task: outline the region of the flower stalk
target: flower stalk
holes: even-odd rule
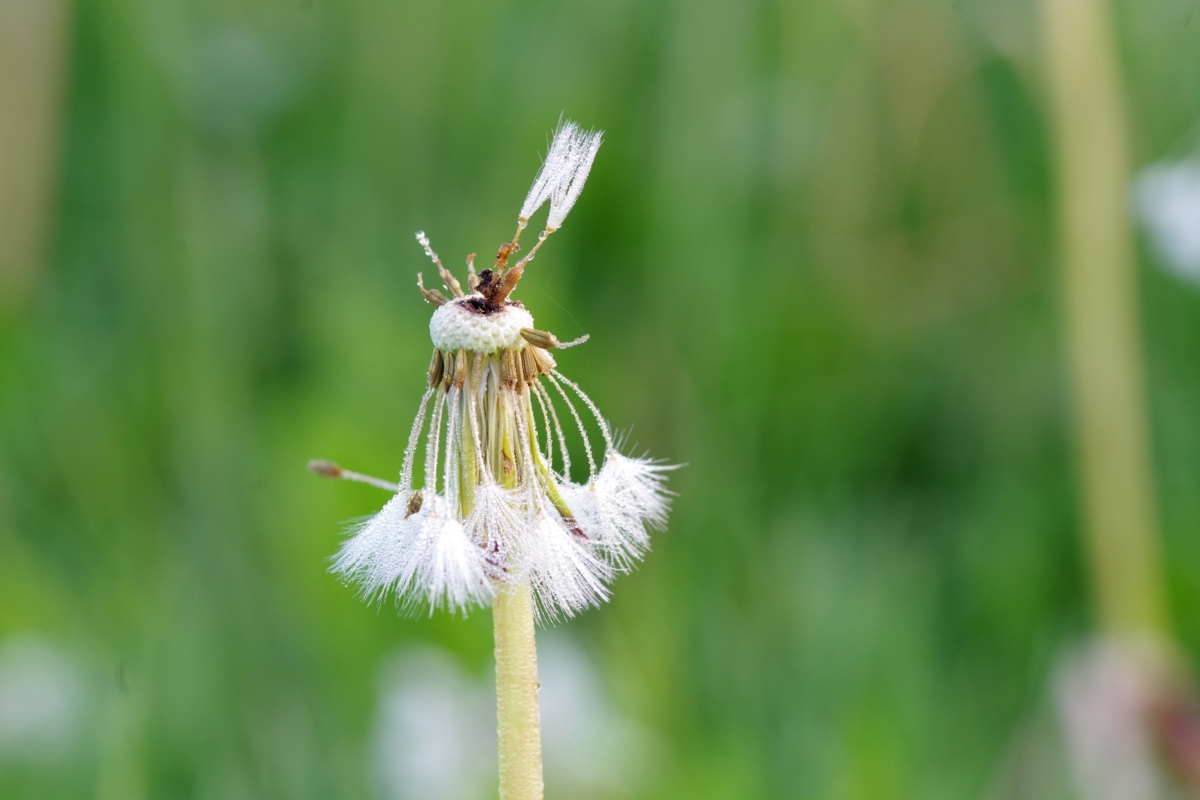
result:
[[[1132,239],[1127,209],[1128,170],[1126,125],[1109,5],[1101,0],[1041,0],[1059,176],[1058,209],[1064,280],[1067,352],[1070,363],[1086,538],[1094,596],[1100,625],[1106,633],[1126,639],[1168,634],[1168,623],[1149,448]]]
[[[540,800],[543,796],[543,783],[534,616],[532,590],[527,582],[498,592],[493,603],[496,673],[497,719],[499,769],[499,797],[503,800]]]

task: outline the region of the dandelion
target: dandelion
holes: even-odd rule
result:
[[[445,267],[422,231],[415,237],[437,269],[445,292],[427,288],[418,273],[419,292],[435,309],[430,324],[433,349],[426,390],[420,402],[396,484],[343,470],[332,462],[311,462],[311,469],[326,476],[367,482],[395,493],[378,514],[354,528],[333,561],[333,571],[359,586],[364,598],[375,603],[392,596],[402,608],[459,611],[492,604],[496,638],[501,798],[542,797],[534,624],[568,617],[608,599],[608,584],[647,553],[650,530],[665,526],[667,516],[666,465],[620,453],[611,428],[582,388],[559,372],[552,352],[582,344],[587,336],[567,343],[535,327],[533,317],[512,294],[525,269],[549,236],[560,228],[579,196],[601,142],[601,133],[583,130],[570,121],[561,124],[520,210],[516,235],[500,247],[493,267],[477,273],[469,256],[466,290]],[[578,428],[587,462],[587,480],[574,483],[563,418]],[[549,202],[546,226],[529,252],[509,267],[531,216]],[[416,483],[416,461],[423,442],[422,481]],[[590,436],[584,416],[591,416],[600,439]]]

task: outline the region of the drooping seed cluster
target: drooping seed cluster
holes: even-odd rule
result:
[[[525,266],[575,202],[599,144],[599,134],[583,132],[569,122],[561,127],[519,217],[517,236],[501,247],[494,268],[476,275],[471,259],[467,293],[442,264],[422,233],[417,238],[437,266],[448,296],[419,284],[424,297],[436,307],[430,326],[434,349],[425,392],[408,440],[396,496],[374,517],[354,528],[335,559],[333,569],[360,586],[366,598],[377,601],[392,594],[402,606],[461,610],[488,603],[503,586],[530,583],[542,619],[568,616],[608,598],[607,582],[646,554],[650,529],[665,527],[669,503],[665,485],[666,466],[620,454],[607,423],[581,388],[561,375],[549,350],[573,345],[533,327],[533,319],[520,303],[507,298]],[[531,212],[550,198],[553,217],[531,252],[511,268],[507,264]],[[573,418],[587,455],[588,477],[581,483],[572,482],[568,444],[558,411],[561,407]],[[600,467],[576,399],[588,409],[603,442]],[[417,454],[424,441],[422,482],[415,484]]]

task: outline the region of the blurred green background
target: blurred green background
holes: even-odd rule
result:
[[[386,477],[396,474],[429,359],[428,308],[415,289],[415,272],[430,270],[412,234],[421,228],[456,273],[469,251],[486,260],[506,237],[559,114],[608,131],[588,186],[568,222],[531,265],[517,293],[544,329],[591,341],[557,358],[637,448],[679,464],[673,521],[641,568],[617,581],[613,601],[549,632],[587,657],[608,708],[655,743],[645,765],[618,785],[575,783],[546,755],[550,797],[967,799],[992,794],[1021,729],[1044,712],[1055,657],[1092,628],[1078,519],[1053,222],[1054,169],[1036,8],[1023,0],[413,2],[366,0],[0,0],[0,148],[8,182],[0,290],[0,654],[64,673],[62,721],[41,746],[0,733],[0,798],[350,798],[399,796],[372,767],[384,665],[407,652],[434,646],[480,688],[491,670],[491,613],[410,619],[366,606],[326,571],[343,520],[375,512],[386,498],[374,488],[324,482],[304,471],[313,456]],[[1173,618],[1185,651],[1200,654],[1200,369],[1200,292],[1161,270],[1143,246],[1138,265],[1156,474]],[[1114,3],[1135,167],[1190,150],[1200,109],[1200,29],[1192,0]]]

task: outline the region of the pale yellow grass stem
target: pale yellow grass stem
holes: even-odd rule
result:
[[[1109,5],[1105,0],[1041,0],[1044,40],[1058,177],[1059,240],[1064,277],[1067,352],[1071,370],[1073,403],[1089,564],[1099,622],[1104,632],[1118,636],[1166,634],[1167,618],[1147,430],[1132,241],[1127,209],[1127,134]]]

